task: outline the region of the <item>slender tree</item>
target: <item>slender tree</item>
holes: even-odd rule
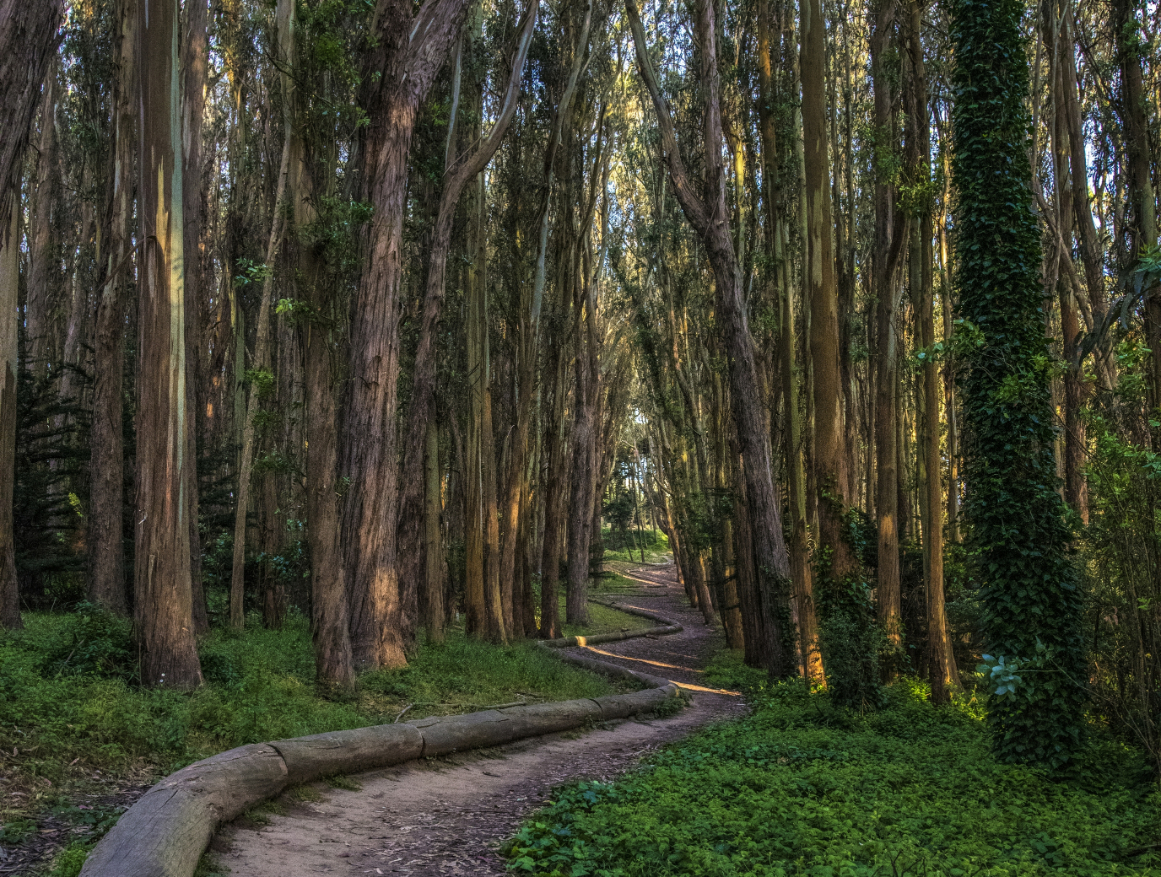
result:
[[[789,561],[781,525],[781,514],[774,489],[772,459],[769,435],[761,408],[757,366],[742,293],[741,276],[728,221],[721,148],[722,134],[719,100],[719,76],[716,45],[716,15],[711,1],[699,0],[694,11],[698,50],[698,74],[704,89],[705,176],[701,195],[696,192],[681,156],[671,115],[655,74],[635,0],[626,0],[639,68],[658,117],[663,153],[676,196],[686,217],[705,246],[714,273],[716,304],[729,370],[733,406],[750,507],[759,594],[775,623],[769,628],[774,639],[769,654],[771,675],[777,679],[794,674],[794,637],[789,615]]]

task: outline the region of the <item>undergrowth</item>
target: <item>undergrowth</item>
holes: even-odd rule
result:
[[[992,755],[981,710],[973,701],[939,709],[930,706],[924,684],[907,679],[886,690],[884,709],[863,716],[832,707],[825,692],[812,694],[798,681],[767,689],[762,680],[725,660],[710,669],[706,681],[748,688],[754,713],[741,721],[713,726],[655,755],[641,770],[615,783],[586,782],[566,786],[522,828],[506,849],[513,872],[541,875],[633,877],[762,875],[766,877],[892,877],[905,874],[932,877],[1001,877],[1161,875],[1161,854],[1147,848],[1161,839],[1161,800],[1143,758],[1095,732],[1086,752],[1062,779],[1030,767],[999,763]]]
[[[670,551],[667,537],[660,530],[630,530],[623,532],[618,529],[603,527],[601,536],[605,559],[640,564],[643,550],[646,563],[656,563],[666,561],[669,557]]]
[[[0,835],[12,842],[29,815],[44,812],[75,786],[131,772],[156,776],[215,753],[244,744],[390,722],[408,708],[403,720],[464,712],[523,699],[533,702],[600,696],[615,690],[605,679],[565,663],[528,642],[501,647],[468,639],[460,629],[450,629],[445,645],[421,647],[404,669],[363,674],[357,696],[345,702],[328,701],[315,694],[313,656],[307,620],[293,613],[282,631],[265,631],[254,618],[243,635],[214,629],[198,647],[207,684],[192,693],[138,686],[130,623],[89,608],[67,615],[26,613],[24,631],[0,635]],[[650,624],[645,619],[594,606],[589,633]]]

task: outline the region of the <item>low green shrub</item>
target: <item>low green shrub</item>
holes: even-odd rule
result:
[[[887,877],[906,874],[933,877],[1003,877],[1161,875],[1161,854],[1143,849],[1161,838],[1161,796],[1151,783],[1148,764],[1138,754],[1098,734],[1068,776],[1053,778],[1039,769],[999,763],[991,752],[981,712],[973,702],[936,710],[926,700],[926,685],[910,679],[885,690],[883,709],[864,715],[833,707],[825,693],[810,694],[800,681],[766,689],[722,660],[707,675],[707,681],[749,684],[754,712],[744,720],[712,726],[657,754],[640,770],[615,783],[584,782],[561,788],[550,805],[533,816],[506,847],[512,871],[538,875],[633,877],[762,875],[766,877]]]

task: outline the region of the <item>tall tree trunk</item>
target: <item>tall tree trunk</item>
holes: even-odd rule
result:
[[[468,153],[457,158],[450,131],[447,150],[444,186],[432,237],[421,330],[413,371],[411,399],[408,414],[403,473],[419,472],[435,392],[437,351],[436,336],[446,290],[447,264],[456,209],[465,186],[480,175],[497,151],[515,113],[522,88],[524,64],[535,26],[538,3],[532,2],[526,8],[501,110],[489,136]],[[413,581],[420,580],[420,528],[425,516],[423,482],[407,476],[404,480],[404,489],[399,518],[399,542],[403,575]],[[506,548],[501,562],[508,563]]]
[[[561,553],[560,538],[560,515],[567,484],[566,442],[564,434],[565,400],[568,390],[564,359],[560,349],[561,341],[558,330],[551,333],[545,364],[552,378],[552,407],[545,418],[544,445],[548,449],[547,480],[545,487],[544,513],[545,517],[541,570],[541,618],[539,634],[543,640],[560,637],[558,588]]]
[[[896,130],[894,122],[896,103],[887,67],[897,11],[897,0],[880,0],[874,5],[870,49],[874,104],[874,119],[877,141],[874,164],[875,239],[872,254],[872,282],[876,324],[875,377],[876,520],[878,525],[877,566],[878,618],[895,650],[902,648],[901,599],[898,502],[899,480],[897,437],[898,422],[898,312],[902,291],[898,270],[906,234],[904,212],[898,209],[898,197],[891,170]]]
[[[61,367],[59,347],[54,343],[57,335],[54,324],[58,321],[63,279],[60,268],[62,248],[53,214],[64,206],[61,188],[61,168],[57,153],[56,118],[58,62],[54,60],[49,67],[40,108],[40,128],[35,152],[36,156],[35,187],[30,194],[28,239],[29,253],[26,280],[25,331],[26,365],[35,377],[42,378]]]
[[[175,99],[178,93],[178,3],[174,0],[139,0],[137,21],[138,49],[137,61],[140,131],[138,197],[143,247],[139,286],[136,545],[135,624],[142,682],[185,690],[200,685],[202,680],[194,636],[191,581],[188,506],[183,493],[193,461],[188,455],[186,404],[187,363],[184,313],[182,143],[181,113]]]
[[[876,697],[877,672],[864,597],[858,592],[863,586],[858,560],[846,538],[846,520],[850,499],[845,493],[842,415],[842,394],[838,342],[840,336],[834,257],[831,236],[831,211],[827,147],[825,73],[826,56],[825,29],[821,0],[804,0],[800,5],[801,27],[800,69],[801,73],[806,219],[805,283],[810,302],[810,346],[813,375],[814,424],[814,464],[819,526],[817,556],[822,559],[816,587],[820,602],[820,642],[828,683],[837,702],[857,707],[866,705]]]
[[[0,629],[19,629],[23,627],[19,604],[18,580],[15,565],[15,543],[13,529],[13,502],[16,414],[16,387],[18,366],[17,309],[19,278],[19,185],[4,185],[4,190],[0,195],[0,215],[5,221],[4,236],[0,241],[0,349],[2,373],[0,379]],[[7,181],[0,179],[0,186]]]
[[[736,420],[740,452],[743,458],[753,527],[753,536],[759,597],[770,604],[769,616],[773,618],[769,673],[776,679],[794,674],[794,639],[789,616],[789,561],[781,526],[781,515],[774,488],[770,442],[763,412],[758,402],[761,398],[756,362],[743,295],[741,277],[728,221],[721,148],[722,137],[716,43],[717,31],[714,6],[709,0],[699,0],[695,8],[699,76],[706,94],[703,112],[706,164],[703,196],[697,196],[680,155],[673,123],[653,70],[635,0],[626,0],[639,67],[658,116],[664,155],[676,195],[684,213],[705,246],[715,279],[715,308],[728,361],[733,412]]]
[[[435,643],[443,643],[445,614],[444,597],[445,581],[441,531],[441,473],[439,453],[439,430],[436,418],[429,418],[426,437],[425,472],[424,548],[425,564],[424,591],[425,625],[429,641]]]
[[[208,0],[189,0],[184,6],[184,37],[182,43],[182,84],[181,107],[183,131],[183,182],[186,349],[189,373],[186,383],[186,408],[190,421],[187,431],[188,478],[184,489],[189,508],[192,598],[195,633],[208,632],[209,624],[202,572],[199,525],[199,496],[197,436],[198,410],[197,389],[198,363],[202,348],[200,317],[202,301],[207,297],[202,289],[204,279],[199,254],[204,216],[202,161],[202,132],[208,60]]]
[[[343,553],[337,463],[336,360],[338,349],[331,327],[339,323],[333,279],[327,276],[319,251],[302,240],[302,233],[317,221],[315,179],[333,179],[334,152],[326,144],[321,151],[327,157],[318,170],[302,134],[301,108],[293,90],[285,110],[290,116],[289,201],[293,217],[292,239],[298,281],[311,314],[319,318],[300,321],[298,328],[303,351],[306,470],[305,499],[311,578],[311,627],[317,685],[323,695],[350,693],[356,681],[349,629],[349,606]],[[297,61],[292,39],[296,29],[294,3],[280,3],[278,8],[284,58],[291,66]]]
[[[564,91],[555,110],[551,132],[544,160],[544,184],[541,192],[538,217],[536,262],[532,288],[523,285],[520,305],[517,392],[516,426],[510,458],[505,501],[504,544],[502,559],[501,582],[505,592],[514,588],[515,562],[519,547],[516,541],[520,533],[518,496],[526,492],[524,477],[528,470],[527,463],[530,425],[540,351],[540,320],[546,283],[546,260],[556,160],[565,120],[571,117],[571,107],[580,73],[585,60],[592,15],[592,3],[589,2]]]
[[[40,90],[52,58],[63,5],[62,0],[0,0],[0,103],[0,280],[0,628],[22,628],[15,564],[12,505],[13,500],[18,354],[17,312],[19,276],[19,229],[21,167]]]
[[[590,348],[595,342],[595,331],[591,327],[596,315],[591,312],[596,298],[588,294],[588,283],[586,277],[581,286],[584,293],[574,304],[576,349],[574,363],[575,367],[576,389],[573,407],[575,412],[571,435],[573,454],[571,473],[572,486],[568,520],[568,558],[566,592],[566,619],[571,624],[586,625],[588,621],[589,542],[591,537],[595,462],[594,406],[597,389],[594,385],[596,378],[592,364],[596,352]]]
[[[351,635],[356,666],[369,669],[405,666],[406,662],[398,563],[399,451],[397,427],[400,333],[402,310],[402,237],[410,148],[417,110],[456,38],[467,7],[467,0],[429,0],[412,16],[412,4],[403,0],[378,0],[374,37],[366,59],[363,103],[369,119],[360,152],[365,198],[375,207],[365,241],[362,273],[351,309],[349,383],[341,468],[352,481],[344,507],[343,532],[351,600]]]
[[[1075,213],[1072,199],[1076,190],[1071,177],[1071,153],[1069,135],[1069,84],[1066,79],[1067,65],[1063,56],[1075,52],[1071,40],[1064,38],[1066,28],[1063,19],[1058,31],[1056,3],[1049,0],[1045,5],[1045,40],[1048,49],[1052,74],[1051,89],[1053,101],[1052,127],[1048,138],[1052,156],[1054,207],[1057,245],[1051,248],[1059,261],[1056,290],[1060,307],[1060,327],[1065,368],[1063,379],[1063,409],[1064,415],[1063,450],[1064,499],[1086,525],[1088,521],[1088,492],[1084,469],[1085,445],[1085,425],[1080,415],[1087,389],[1078,355],[1080,328],[1077,312],[1079,285],[1073,286],[1072,248]],[[1086,250],[1083,230],[1079,237],[1082,256]],[[1083,187],[1087,201],[1087,184]]]
[[[945,611],[943,563],[943,507],[941,472],[939,408],[940,382],[933,353],[935,341],[934,300],[933,202],[931,198],[925,198],[915,219],[918,228],[912,238],[912,297],[917,302],[916,313],[920,346],[924,353],[920,377],[923,397],[920,437],[924,473],[922,534],[926,576],[929,679],[933,703],[946,703],[950,698],[950,690],[960,687]],[[909,128],[907,140],[908,163],[913,166],[913,179],[926,187],[931,179],[931,143],[926,69],[922,41],[922,6],[918,0],[907,0],[904,19],[909,65]]]
[[[243,422],[236,501],[229,610],[231,628],[241,630],[244,626],[244,577],[247,526],[256,437],[256,417],[267,381],[262,376],[252,380]],[[271,229],[266,251],[252,371],[260,374],[269,370],[272,323],[274,260],[281,246],[285,230],[286,211],[285,206],[286,186],[290,169],[292,125],[284,120],[284,138],[271,219]],[[290,77],[283,76],[284,101],[290,101]]]
[[[800,370],[798,366],[793,286],[790,282],[790,260],[786,258],[789,226],[778,213],[778,201],[775,197],[774,187],[779,159],[776,137],[775,101],[769,2],[760,4],[758,15],[758,68],[760,93],[759,112],[763,162],[763,177],[768,189],[767,196],[770,247],[778,270],[779,341],[780,377],[785,419],[784,440],[790,524],[789,559],[797,619],[799,658],[804,674],[813,681],[822,682],[822,668],[818,650],[812,574],[809,559],[808,528],[806,516],[806,489],[802,450],[802,426],[798,394]],[[739,560],[739,575],[744,567]],[[752,569],[751,559],[745,563]]]
[[[312,628],[317,684],[325,691],[349,691],[356,683],[348,625],[349,611],[342,549],[337,474],[337,443],[334,365],[335,349],[326,320],[315,323],[304,323],[301,329],[304,349],[306,406],[307,532],[311,563],[311,596]],[[317,256],[308,246],[300,250],[298,264],[309,305],[318,313],[325,315],[336,309],[330,295],[325,291]],[[295,227],[306,228],[314,220],[308,172],[303,169],[295,184]]]
[[[90,508],[88,536],[89,562],[88,600],[118,615],[128,614],[122,524],[124,497],[123,401],[124,333],[127,280],[131,267],[131,225],[133,210],[133,175],[135,120],[134,100],[136,76],[134,68],[136,10],[132,0],[122,0],[118,5],[118,67],[114,84],[113,111],[114,142],[111,152],[110,193],[104,225],[108,230],[96,316],[92,426]],[[195,624],[197,607],[194,599]]]

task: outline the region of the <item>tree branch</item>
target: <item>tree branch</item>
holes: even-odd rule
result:
[[[695,192],[679,152],[673,121],[661,92],[655,72],[649,59],[645,35],[636,0],[626,0],[626,9],[634,42],[640,73],[655,107],[662,139],[662,153],[669,169],[679,203],[698,235],[704,239],[710,231],[710,212],[707,206]]]

